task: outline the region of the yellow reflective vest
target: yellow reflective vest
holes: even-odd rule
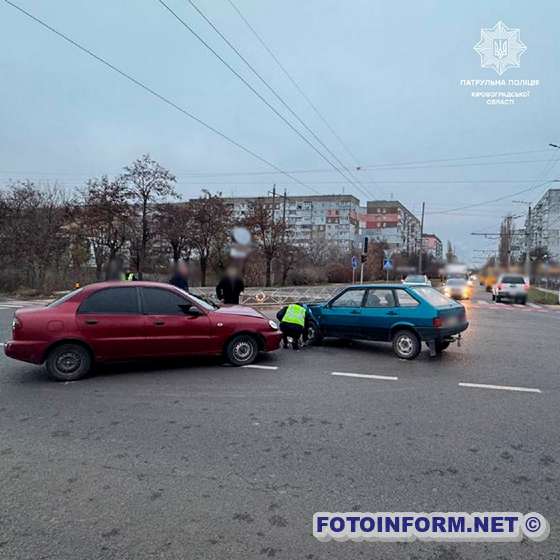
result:
[[[282,322],[294,324],[304,327],[305,321],[306,309],[302,306],[295,304],[290,304],[287,309],[283,318],[282,317]]]

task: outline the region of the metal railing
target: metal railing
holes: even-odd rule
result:
[[[345,286],[344,284],[336,284],[334,285],[289,287],[273,288],[248,288],[241,294],[240,299],[241,304],[254,306],[263,305],[275,306],[298,302],[305,303],[311,303],[329,300]],[[199,295],[216,300],[215,289],[208,287],[205,288],[197,287],[191,290],[193,294]]]

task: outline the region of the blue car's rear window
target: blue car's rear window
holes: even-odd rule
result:
[[[431,287],[416,287],[412,289],[419,294],[425,300],[432,305],[436,307],[447,306],[453,301],[448,298],[435,289]]]

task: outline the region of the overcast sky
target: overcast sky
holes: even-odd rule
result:
[[[543,180],[560,177],[560,166],[552,167],[560,151],[546,147],[551,142],[560,144],[558,105],[560,89],[558,24],[560,13],[558,2],[473,1],[287,0],[233,0],[352,152],[353,160],[271,59],[227,0],[193,0],[345,165],[366,168],[355,173],[372,197],[397,199],[416,212],[424,199],[427,205],[426,230],[454,243],[463,259],[471,262],[473,250],[495,246],[495,242],[469,235],[474,231],[498,231],[501,217],[510,210],[521,215],[526,209],[512,200],[536,200],[544,191]],[[179,191],[186,197],[198,196],[202,186],[229,195],[264,194],[274,182],[291,195],[312,192],[282,175],[257,175],[272,169],[92,59],[0,0],[1,125],[0,180],[27,178],[76,185],[95,175],[112,174],[146,151],[177,175]],[[354,193],[365,203],[369,197],[344,180],[192,35],[156,0],[13,0],[27,10],[283,170],[327,170],[296,175],[302,182],[323,193]],[[481,68],[479,56],[472,48],[480,39],[480,27],[493,27],[498,20],[521,31],[520,38],[527,47],[519,67],[506,71],[501,78],[541,80],[539,87],[504,90],[531,90],[531,96],[511,106],[490,106],[469,94],[477,88],[460,86],[461,79],[498,79],[495,70]],[[290,120],[291,116],[256,79],[186,0],[165,1]],[[507,153],[528,152],[510,156],[427,163],[403,170],[402,163]],[[494,203],[445,214],[432,214],[508,195],[535,186],[532,190]],[[396,163],[396,169],[375,169],[375,165]],[[238,171],[249,175],[225,175]]]

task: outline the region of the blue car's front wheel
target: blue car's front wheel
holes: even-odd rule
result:
[[[417,357],[421,349],[421,342],[417,334],[410,330],[400,330],[393,335],[392,344],[394,353],[400,358],[403,359],[411,360]]]

